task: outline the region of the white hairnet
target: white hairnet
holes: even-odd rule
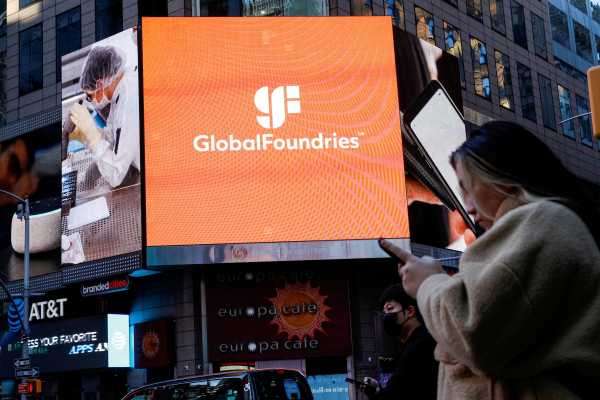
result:
[[[97,88],[97,84],[99,80],[104,88],[108,86],[117,75],[124,70],[125,64],[125,55],[113,46],[95,46],[89,53],[81,74],[80,83],[81,89],[85,91],[95,91]]]

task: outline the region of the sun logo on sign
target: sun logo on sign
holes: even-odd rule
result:
[[[323,328],[323,323],[332,321],[326,315],[331,308],[325,304],[327,296],[321,295],[318,287],[314,288],[308,283],[298,283],[294,284],[288,284],[283,288],[277,288],[275,297],[269,299],[276,309],[277,314],[270,323],[277,325],[278,333],[285,333],[290,338],[296,337],[301,339],[306,336],[313,337],[317,331],[325,332]]]

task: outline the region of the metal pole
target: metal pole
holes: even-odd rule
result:
[[[559,122],[559,125],[563,125],[563,124],[572,120],[580,118],[591,115],[593,113],[591,112],[586,112],[566,119]]]
[[[28,338],[30,330],[29,329],[29,299],[30,261],[30,225],[29,227],[30,219],[29,199],[25,198],[23,204],[23,213],[25,229],[24,238],[24,266],[23,297],[24,301],[25,317],[23,322],[24,338],[22,346],[22,359],[29,359]],[[21,399],[26,400],[28,396],[26,394],[22,394]],[[27,379],[23,378],[21,383],[26,383]]]

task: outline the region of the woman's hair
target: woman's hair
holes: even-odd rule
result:
[[[566,168],[548,146],[525,128],[515,123],[507,121],[494,121],[485,124],[473,132],[468,140],[452,153],[450,160],[453,167],[459,159],[463,167],[470,175],[501,190],[501,186],[508,186],[516,189],[516,193],[504,193],[513,196],[526,203],[546,199],[555,200],[570,208],[579,215],[589,228],[597,242],[600,242],[600,223],[596,203],[588,196],[579,179]]]

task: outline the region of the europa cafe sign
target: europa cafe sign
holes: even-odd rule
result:
[[[290,279],[285,275],[277,275],[248,286],[247,278],[256,276],[251,273],[242,275],[239,281],[231,280],[223,284],[216,279],[207,286],[207,301],[209,356],[211,361],[234,361],[303,358],[313,356],[345,356],[351,353],[350,328],[346,281],[322,279],[300,280]]]

